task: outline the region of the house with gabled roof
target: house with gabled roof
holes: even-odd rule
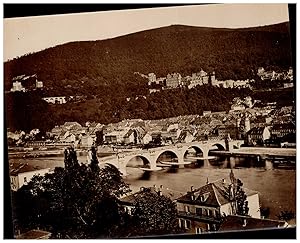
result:
[[[218,230],[224,217],[228,215],[236,215],[236,202],[232,194],[233,183],[227,183],[225,179],[222,179],[217,181],[209,183],[196,189],[191,188],[191,190],[184,195],[176,199],[177,209],[178,213],[179,227],[186,229],[188,233],[194,233],[198,234],[204,232],[214,231]],[[255,218],[260,218],[260,209],[258,192],[243,188],[247,198],[248,208],[248,216]]]
[[[183,143],[188,143],[192,142],[195,138],[193,134],[188,130],[185,130],[181,131],[178,138],[178,142]]]
[[[123,140],[124,138],[124,143],[127,144],[136,144],[137,142],[137,132],[133,129],[129,129],[126,134],[125,133]]]
[[[50,168],[43,168],[35,166],[33,166],[27,163],[23,163],[21,164],[13,163],[15,164],[10,164],[10,174],[11,190],[16,191],[24,185],[27,185],[32,178],[36,175],[44,176],[45,174],[50,172]]]
[[[247,143],[251,145],[264,144],[265,141],[271,138],[271,133],[269,128],[267,127],[254,127],[249,131],[247,133]]]

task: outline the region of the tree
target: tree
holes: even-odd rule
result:
[[[27,185],[22,187],[16,194],[16,202],[14,203],[17,207],[15,216],[19,227],[24,230],[30,228],[38,227],[51,231],[54,238],[91,238],[104,237],[108,235],[109,229],[119,224],[120,218],[117,202],[117,196],[121,195],[129,191],[129,187],[123,180],[118,170],[112,166],[108,166],[100,170],[95,160],[92,160],[93,166],[88,166],[83,164],[79,165],[75,151],[72,147],[65,150],[65,168],[56,168],[53,173],[47,174],[44,176],[35,176]],[[30,224],[28,228],[27,224]]]
[[[130,225],[129,230],[131,236],[138,235],[152,235],[173,234],[179,232],[176,205],[171,199],[157,192],[153,192],[150,188],[144,188],[142,192],[136,194],[135,199],[135,204],[132,210],[132,217],[129,224]]]
[[[284,210],[282,211],[281,211],[279,215],[275,215],[277,216],[279,220],[289,221],[290,220],[295,219],[295,213],[292,211]]]
[[[241,215],[246,216],[248,215],[249,209],[248,205],[247,196],[244,190],[243,189],[243,184],[241,180],[240,179],[236,179],[232,170],[231,169],[230,176],[231,184],[229,185],[228,192],[228,196],[231,203],[233,214]]]
[[[99,172],[99,164],[98,166],[99,162],[97,156],[96,149],[93,145],[90,150],[88,152],[89,159],[90,161],[89,160],[90,164],[89,165],[92,170],[96,172]]]
[[[102,145],[104,141],[104,135],[103,130],[99,130],[101,131],[96,131],[96,145]]]

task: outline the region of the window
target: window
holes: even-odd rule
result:
[[[186,230],[187,226],[186,220],[182,219],[179,219],[179,227],[181,228],[185,228]]]
[[[182,219],[178,219],[179,227],[180,229],[182,226]]]
[[[191,221],[189,220],[185,220],[185,227],[186,229],[190,229],[191,225]]]
[[[196,234],[201,234],[202,231],[201,228],[196,227],[195,230]]]
[[[186,213],[190,213],[190,209],[189,206],[185,206],[185,211]]]
[[[196,214],[200,216],[202,215],[202,208],[196,208]]]
[[[211,225],[207,224],[207,231],[210,231],[210,226]]]
[[[27,179],[28,178],[24,177],[24,183],[27,183]]]

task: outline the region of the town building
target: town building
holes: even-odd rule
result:
[[[176,199],[179,223],[179,227],[186,229],[188,233],[193,233],[198,234],[203,232],[216,231],[218,230],[224,217],[228,215],[236,215],[235,207],[236,203],[234,193],[233,195],[234,182],[226,183],[225,178],[205,185],[197,189],[191,188],[191,191],[184,195]],[[244,188],[243,189],[247,197],[248,207],[249,208],[248,215],[254,218],[260,218],[260,209],[258,192],[257,192]]]
[[[271,138],[271,133],[269,128],[267,127],[254,127],[249,131],[247,133],[247,141],[248,145],[262,145],[266,142],[265,141]]]
[[[25,164],[10,164],[10,174],[11,190],[16,191],[22,187],[23,185],[27,185],[32,178],[36,175],[40,175],[42,176],[50,172],[49,168],[44,169],[32,166],[33,165]]]
[[[181,85],[181,81],[182,77],[179,73],[174,73],[172,74],[168,74],[166,80],[166,86],[169,88],[176,88],[180,86]]]
[[[123,143],[124,141],[124,137],[126,133],[127,133],[129,129],[121,129],[119,130],[115,130],[104,135],[104,142],[107,143],[112,144],[119,143]]]
[[[137,144],[137,132],[134,130],[133,129],[129,129],[127,133],[124,136],[124,143],[127,144]]]
[[[237,126],[233,124],[226,125],[224,124],[225,125],[220,125],[215,127],[214,131],[216,135],[222,139],[224,139],[229,136],[232,139],[238,139],[239,137],[239,130]]]
[[[44,100],[48,103],[57,104],[65,104],[67,101],[65,96],[58,96],[56,97],[47,97],[41,98]]]
[[[231,106],[231,110],[236,111],[241,111],[246,109],[245,105],[243,104],[234,104]]]
[[[294,87],[294,83],[290,82],[288,83],[283,83],[283,87],[286,88],[293,88]]]
[[[146,133],[142,138],[142,143],[144,144],[148,144],[152,141],[152,137],[150,133]]]
[[[90,135],[85,135],[81,137],[79,145],[80,145],[80,147],[88,148],[92,147],[92,144],[93,146],[95,141],[94,137],[93,137]]]
[[[159,195],[163,195],[170,198],[172,200],[180,195],[180,192],[172,190],[168,188],[163,187],[163,185],[158,186],[154,185],[155,186],[147,188],[141,187],[139,191],[133,192],[124,196],[120,198],[118,203],[121,207],[122,210],[126,212],[130,215],[132,215],[132,211],[135,206],[138,199],[143,195],[144,191],[149,191],[153,193],[157,193]]]
[[[36,80],[36,88],[43,88],[43,82],[41,81]]]
[[[289,123],[287,124],[274,124],[271,129],[271,132],[272,136],[277,138],[281,138],[287,135],[291,134],[295,134],[296,132],[296,127],[293,123]]]
[[[193,134],[188,130],[184,130],[182,131],[181,131],[179,136],[177,140],[179,141],[177,142],[184,143],[189,143],[193,141],[194,141],[195,138]]]
[[[18,81],[14,81],[16,82],[13,82],[13,87],[11,89],[12,92],[20,91],[25,92],[26,90],[22,85],[22,83]]]
[[[37,76],[36,74],[32,75],[27,75],[23,74],[15,77],[12,79],[13,83],[13,87],[11,89],[12,92],[21,91],[25,92],[28,90],[32,90],[39,89],[43,88],[43,82],[38,80],[37,81]]]

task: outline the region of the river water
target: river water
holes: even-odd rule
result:
[[[259,192],[260,203],[263,208],[270,207],[270,213],[269,218],[278,220],[277,216],[281,211],[286,210],[296,212],[296,173],[295,166],[281,167],[274,167],[270,161],[258,161],[257,158],[244,157],[227,157],[221,156],[209,161],[207,160],[196,161],[190,165],[185,165],[184,168],[164,168],[160,171],[150,172],[144,172],[137,167],[137,165],[142,165],[143,161],[138,158],[130,162],[127,171],[128,175],[124,178],[134,192],[143,187],[149,187],[154,185],[158,186],[162,185],[170,191],[170,196],[174,198],[189,191],[191,187],[197,188],[205,185],[207,181],[212,182],[224,178],[229,178],[230,171],[232,168],[236,178],[240,179],[246,188]],[[63,167],[63,157],[50,157],[46,158],[11,159],[10,162],[17,163],[22,163],[26,162],[38,167],[49,168],[53,168],[57,166]],[[86,156],[77,157],[80,162],[86,163]]]

